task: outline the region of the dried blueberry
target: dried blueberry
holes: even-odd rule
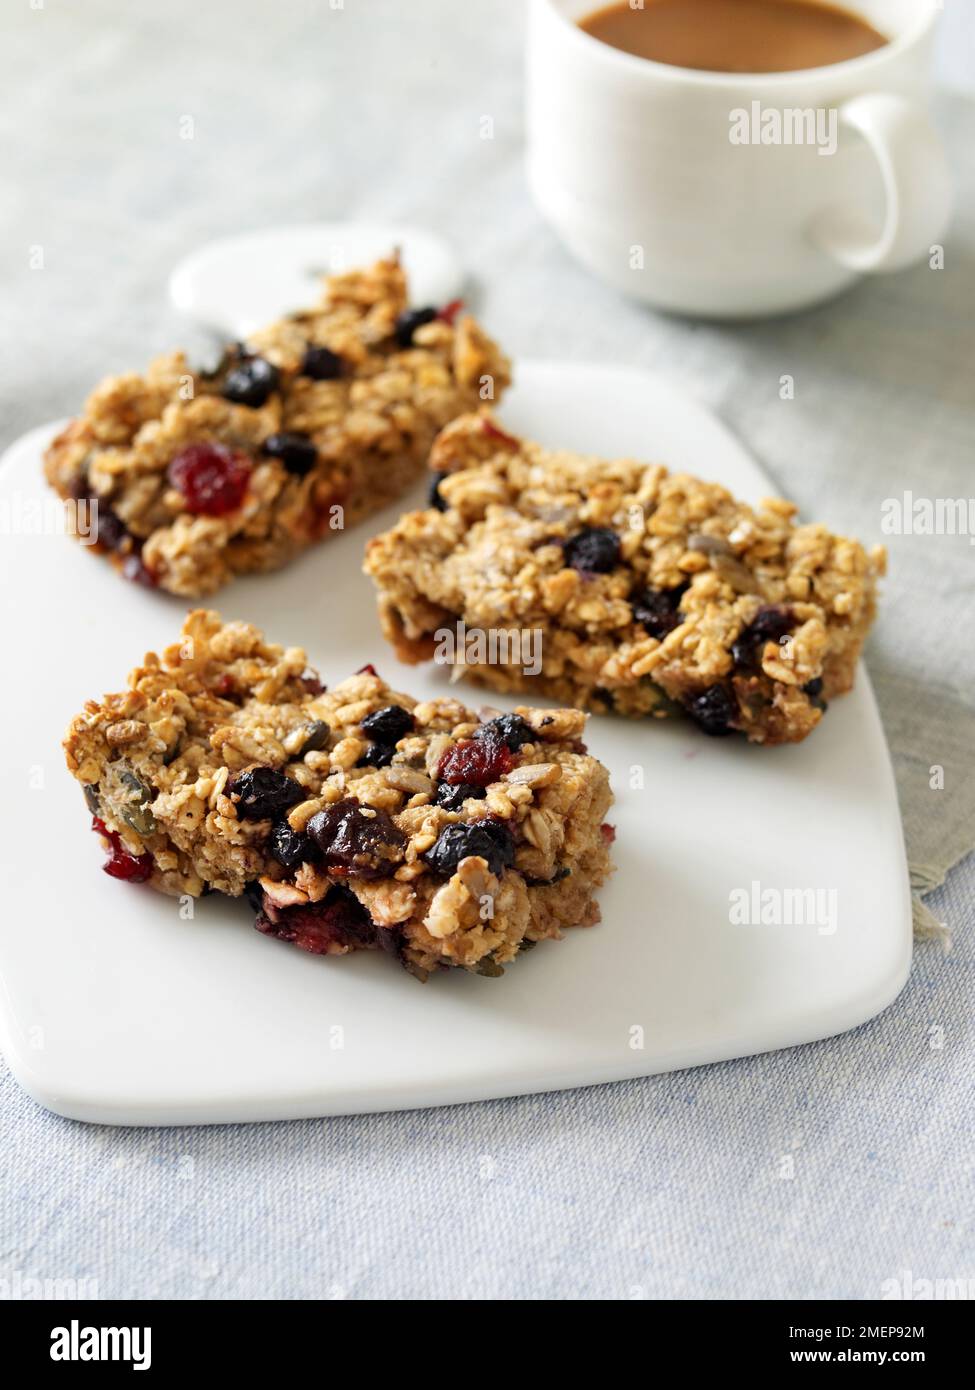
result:
[[[269,436],[264,442],[262,448],[264,453],[279,459],[287,471],[297,476],[305,476],[314,466],[318,458],[317,450],[312,440],[306,433],[296,432],[279,432]]]
[[[537,736],[525,719],[518,714],[505,714],[488,721],[475,730],[473,735],[475,739],[498,736],[510,751],[516,751],[527,743],[536,741]]]
[[[96,498],[91,500],[91,505],[94,516],[94,539],[96,544],[105,550],[112,551],[118,549],[129,533],[125,525],[107,504]]]
[[[382,810],[367,811],[351,798],[346,798],[327,807],[313,816],[307,827],[307,832],[318,846],[328,866],[364,878],[376,878],[391,875],[401,861],[407,838]]]
[[[294,831],[287,820],[282,820],[275,825],[271,833],[269,848],[271,853],[284,867],[293,872],[297,871],[303,863],[316,861],[320,856],[317,847],[307,834]]]
[[[90,456],[86,456],[80,464],[78,470],[72,477],[67,485],[68,497],[72,500],[77,502],[84,501],[89,503],[93,502],[88,476],[88,464]]]
[[[462,809],[465,800],[472,798],[477,799],[484,799],[487,793],[485,787],[465,783],[455,784],[440,782],[436,787],[434,798],[436,804],[449,811],[458,811]]]
[[[620,559],[620,541],[615,532],[607,528],[587,528],[567,540],[564,545],[565,564],[579,571],[593,573],[606,573],[612,571]]]
[[[222,377],[239,358],[248,354],[242,342],[226,346],[215,359],[211,354],[208,360],[197,368],[196,375],[204,382],[213,382]]]
[[[789,608],[775,606],[768,606],[760,609],[753,621],[742,630],[732,647],[732,657],[737,667],[746,668],[754,664],[760,649],[768,642],[777,642],[791,630],[795,622],[794,616]]]
[[[828,703],[823,697],[824,681],[822,677],[816,677],[803,686],[803,691],[809,699],[811,704],[822,712],[826,712],[828,708]]]
[[[336,353],[324,346],[309,345],[302,360],[301,374],[318,381],[337,379],[343,374],[343,359]]]
[[[428,500],[428,506],[442,512],[446,511],[449,508],[447,503],[440,493],[440,483],[449,475],[444,472],[436,472],[433,476],[429,489]]]
[[[685,702],[685,708],[690,716],[706,734],[716,737],[725,736],[733,732],[733,722],[738,714],[737,704],[728,688],[720,683],[708,688]]]
[[[243,892],[244,896],[254,909],[258,913],[262,912],[264,907],[264,891],[258,881],[251,881],[245,884]]]
[[[369,714],[362,720],[360,725],[362,732],[375,741],[388,744],[394,744],[413,730],[414,726],[413,714],[399,705],[389,705]]]
[[[281,772],[271,768],[259,766],[243,771],[235,777],[230,787],[230,791],[236,799],[238,817],[249,819],[277,818],[306,797],[304,788]]]
[[[247,356],[228,372],[224,380],[222,393],[224,398],[234,403],[256,408],[262,407],[279,385],[280,375],[278,368],[264,358],[257,356]]]
[[[661,640],[677,627],[681,620],[678,609],[681,598],[686,591],[687,585],[682,585],[677,588],[669,590],[648,588],[638,595],[630,599],[634,621],[644,627],[648,635]]]
[[[412,343],[415,330],[421,326],[437,319],[437,310],[433,306],[404,311],[397,318],[394,331],[396,340],[399,346],[407,349]]]
[[[567,866],[558,866],[551,877],[544,879],[537,878],[529,875],[524,875],[526,886],[531,887],[537,887],[550,886],[563,880],[571,874],[571,869]]]
[[[497,819],[486,819],[475,823],[454,823],[444,827],[435,843],[421,858],[436,872],[448,877],[454,873],[462,860],[470,856],[481,856],[486,862],[491,872],[497,876],[514,862],[514,843],[510,830],[505,822]]]
[[[393,745],[378,743],[373,743],[365,751],[355,766],[379,768],[390,765],[393,760],[395,749]]]

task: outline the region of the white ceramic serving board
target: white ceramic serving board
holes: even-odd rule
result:
[[[442,305],[462,294],[464,274],[452,249],[443,239],[425,230],[400,224],[348,223],[322,223],[263,229],[209,242],[183,259],[169,277],[169,295],[175,307],[202,326],[218,332],[222,337],[243,337],[280,316],[309,304],[323,275],[374,263],[398,248],[409,285],[412,305]]]
[[[65,772],[58,741],[69,718],[90,696],[118,688],[142,653],[173,641],[187,604],[125,584],[107,564],[62,535],[16,533],[3,538],[0,578],[5,632],[4,718],[0,727],[0,795],[3,801],[0,1044],[19,1082],[43,1105],[74,1118],[124,1124],[196,1123],[297,1117],[454,1103],[635,1077],[807,1042],[854,1027],[890,1004],[907,978],[911,953],[910,894],[892,771],[870,684],[861,670],[856,692],[833,705],[819,730],[801,746],[769,749],[705,737],[689,724],[591,719],[588,746],[609,767],[616,792],[616,874],[601,894],[603,924],[540,946],[495,980],[450,971],[422,986],[379,953],[316,958],[256,933],[248,906],[214,898],[197,903],[195,920],[181,920],[176,902],[107,877],[80,790]],[[523,363],[500,416],[509,427],[553,445],[656,459],[718,479],[752,501],[772,491],[761,471],[718,421],[666,381],[629,369]],[[365,538],[395,520],[395,507],[270,576],[238,581],[214,601],[228,617],[252,619],[280,643],[303,644],[328,683],[371,661],[391,683],[422,697],[447,687],[443,669],[400,667],[380,638],[370,585],[358,569]],[[765,888],[817,888],[835,907],[836,932],[825,934],[815,925],[731,925],[729,894],[754,882]],[[15,519],[44,498],[39,457],[53,429],[47,426],[15,444],[0,467],[0,503]],[[467,687],[471,703],[506,703]]]

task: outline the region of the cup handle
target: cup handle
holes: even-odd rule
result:
[[[872,150],[882,178],[886,204],[884,224],[879,236],[866,226],[864,215],[834,206],[817,216],[809,229],[817,245],[848,269],[863,273],[897,272],[923,257],[941,239],[947,227],[953,202],[952,182],[944,147],[926,111],[917,103],[890,93],[868,93],[850,100],[839,109],[839,128],[857,133]]]

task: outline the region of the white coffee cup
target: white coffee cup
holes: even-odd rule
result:
[[[800,309],[830,298],[867,273],[894,271],[936,253],[950,218],[951,183],[944,152],[927,110],[931,49],[940,0],[844,0],[846,7],[891,39],[885,46],[858,58],[816,69],[766,74],[714,73],[671,66],[625,53],[580,30],[577,21],[599,7],[598,0],[531,0],[527,72],[528,180],[538,207],[576,257],[613,286],[666,310],[717,318],[757,317]]]

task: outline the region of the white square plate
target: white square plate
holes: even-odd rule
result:
[[[186,604],[123,583],[107,565],[61,534],[37,534],[37,511],[46,501],[39,460],[51,427],[27,435],[8,452],[0,472],[0,512],[7,517],[0,566],[6,636],[0,786],[3,801],[0,1043],[18,1080],[41,1104],[73,1118],[123,1124],[195,1123],[301,1117],[461,1102],[639,1076],[807,1042],[851,1028],[888,1006],[906,981],[911,955],[910,897],[894,779],[866,673],[803,745],[770,749],[706,737],[689,724],[591,719],[587,743],[609,767],[616,793],[616,874],[601,893],[603,924],[542,945],[495,980],[450,971],[422,986],[379,953],[314,958],[256,933],[246,904],[206,898],[182,921],[175,901],[107,878],[79,788],[64,770],[59,741],[67,721],[90,696],[119,688],[138,658],[174,640]],[[524,362],[500,416],[509,427],[552,445],[653,459],[721,481],[752,502],[775,489],[716,419],[666,382],[633,370]],[[371,661],[392,684],[423,698],[445,687],[442,669],[400,667],[380,638],[370,583],[359,572],[365,538],[394,522],[394,508],[271,576],[240,580],[213,601],[228,616],[255,621],[277,642],[303,645],[328,684]],[[813,925],[732,925],[729,895],[755,883],[770,889],[816,889],[835,906],[835,932]],[[468,686],[472,704],[487,698]]]

